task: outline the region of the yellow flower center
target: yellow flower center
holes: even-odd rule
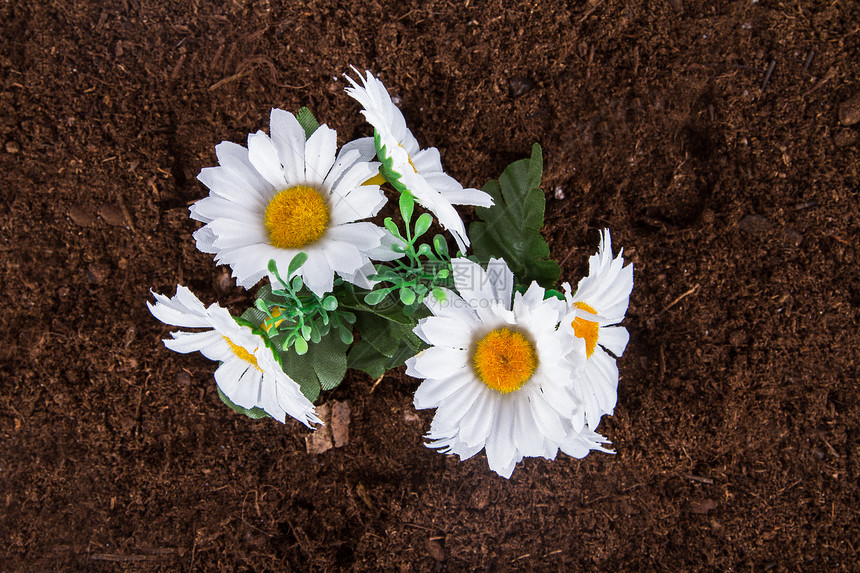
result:
[[[255,356],[250,353],[242,347],[234,343],[233,341],[226,337],[224,339],[228,345],[231,351],[239,358],[249,363],[259,370],[261,370],[258,364]]]
[[[576,336],[585,340],[587,357],[591,357],[596,347],[599,330],[599,326],[597,322],[589,321],[577,316],[571,324],[574,330]],[[593,308],[584,302],[578,302],[573,305],[577,308],[593,314],[597,314]]]
[[[299,185],[279,191],[271,200],[265,209],[264,222],[271,244],[276,247],[286,249],[294,249],[303,247],[320,239],[326,231],[330,219],[329,206],[322,194],[315,188],[304,185]]]
[[[490,388],[505,394],[518,390],[533,376],[538,364],[538,358],[534,347],[521,332],[503,327],[491,331],[477,342],[472,360],[477,377]]]

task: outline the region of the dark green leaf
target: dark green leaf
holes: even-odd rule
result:
[[[298,122],[305,132],[306,139],[310,137],[320,125],[310,110],[306,107],[302,107],[298,111],[296,115]]]
[[[344,343],[339,336],[330,335],[322,339],[320,343],[312,346],[306,358],[312,362],[314,370],[319,380],[320,386],[323,390],[329,390],[338,386],[344,378],[347,366],[347,359],[346,355],[348,344]]]
[[[413,332],[417,320],[406,324],[388,319],[377,314],[363,312],[357,314],[356,331],[360,333],[361,339],[369,343],[382,354],[388,357],[392,357],[401,353],[404,347],[411,349],[413,354],[419,350],[423,343]]]
[[[490,181],[483,189],[494,198],[494,206],[487,208],[477,208],[476,212],[481,220],[471,223],[469,233],[474,254],[485,263],[489,258],[503,258],[511,269],[519,284],[529,284],[534,280],[546,288],[553,286],[560,275],[560,268],[557,263],[549,258],[549,249],[540,232],[544,220],[545,198],[539,186],[542,173],[542,157],[540,145],[534,144],[531,158],[512,163],[504,171],[498,182]]]

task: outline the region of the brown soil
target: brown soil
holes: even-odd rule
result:
[[[848,0],[591,2],[312,2],[98,2],[40,0],[0,4],[0,143],[3,306],[0,353],[0,567],[3,571],[574,570],[855,571],[860,542],[860,385],[858,381],[858,258],[860,155],[856,97],[860,90],[860,6]],[[350,445],[309,456],[301,424],[246,420],[220,404],[206,358],[173,354],[159,342],[168,331],[145,310],[149,288],[171,295],[177,282],[241,312],[249,300],[193,243],[187,205],[208,193],[194,178],[201,168],[215,164],[214,145],[266,127],[270,108],[308,106],[346,140],[369,133],[340,76],[351,64],[376,71],[398,97],[418,140],[440,148],[446,168],[465,184],[480,186],[539,141],[545,150],[548,240],[567,280],[578,281],[605,225],[635,265],[637,277],[627,321],[632,343],[619,363],[622,375],[617,413],[601,426],[618,454],[523,462],[508,482],[489,472],[484,455],[459,463],[421,445],[432,415],[410,406],[417,382],[394,371],[371,393],[372,380],[355,372],[327,398],[351,402]]]

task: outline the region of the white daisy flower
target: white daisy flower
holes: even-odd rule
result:
[[[248,148],[225,141],[215,147],[220,166],[203,169],[197,178],[210,189],[210,195],[191,206],[191,217],[206,224],[194,234],[199,250],[216,255],[216,262],[229,265],[240,286],[251,289],[266,274],[275,285],[278,280],[267,271],[268,260],[275,260],[279,269],[285,270],[294,256],[301,251],[307,252],[308,259],[298,272],[309,289],[319,296],[332,290],[334,274],[367,289],[374,284],[366,278],[375,272],[371,260],[392,260],[401,256],[390,248],[394,241],[388,232],[372,223],[359,221],[376,215],[387,200],[378,186],[362,184],[378,174],[379,163],[369,161],[374,154],[366,139],[346,144],[336,156],[336,132],[323,124],[308,138],[293,114],[273,108],[270,119],[271,137],[260,131],[248,136]]]
[[[208,329],[200,332],[171,332],[172,339],[164,339],[165,347],[180,353],[198,351],[211,360],[221,362],[214,375],[218,387],[233,403],[246,409],[259,408],[283,423],[287,414],[308,426],[322,423],[315,413],[313,404],[302,394],[299,385],[285,374],[277,362],[272,351],[260,336],[247,327],[238,324],[228,310],[215,303],[207,307],[184,286],[179,285],[175,296],[171,298],[155,293],[156,304],[146,302],[150,312],[163,323],[176,326]]]
[[[584,403],[585,420],[589,427],[596,428],[602,415],[612,413],[617,400],[618,371],[615,359],[609,352],[617,356],[622,355],[630,337],[625,327],[613,326],[622,321],[627,310],[633,285],[633,268],[631,263],[625,267],[621,252],[613,259],[609,230],[602,232],[598,253],[589,258],[589,274],[579,282],[577,291],[574,295],[568,282],[563,285],[568,311],[560,327],[574,339],[574,345],[570,352],[571,359],[580,364],[585,357],[585,366],[572,380],[573,391]]]
[[[513,275],[503,260],[491,259],[487,271],[467,259],[453,259],[456,288],[460,294],[446,290],[446,302],[439,302],[431,294],[424,302],[434,315],[420,321],[414,332],[431,347],[407,360],[407,374],[425,379],[415,393],[414,404],[417,409],[437,408],[428,437],[430,446],[466,459],[485,449],[490,469],[508,479],[516,464],[527,456],[554,459],[561,443],[574,455],[581,457],[592,449],[604,449],[601,445],[605,440],[584,426],[581,407],[567,388],[574,366],[565,356],[566,336],[556,329],[565,311],[563,302],[554,298],[544,300],[544,290],[534,282],[525,294],[517,293],[512,301]]]
[[[438,150],[433,147],[421,150],[416,139],[408,128],[401,112],[393,103],[384,85],[367,70],[365,78],[354,68],[362,82],[362,87],[349,76],[345,76],[352,86],[345,90],[365,108],[362,112],[366,119],[375,129],[376,148],[379,159],[384,163],[381,171],[399,192],[411,192],[419,203],[434,214],[442,226],[451,232],[460,250],[465,253],[470,242],[463,222],[453,205],[470,205],[488,207],[494,203],[488,193],[472,188],[465,188],[443,171]]]

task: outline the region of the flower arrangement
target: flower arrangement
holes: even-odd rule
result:
[[[608,452],[606,439],[595,432],[603,415],[612,413],[617,399],[618,372],[616,362],[628,343],[628,332],[622,325],[633,283],[632,268],[612,252],[609,230],[602,231],[598,252],[589,259],[589,273],[574,291],[568,282],[556,287],[561,272],[540,232],[546,200],[540,188],[543,164],[540,145],[534,144],[530,158],[514,162],[481,190],[464,187],[443,171],[437,148],[421,148],[382,83],[368,71],[345,90],[361,104],[374,136],[351,141],[337,150],[336,133],[303,108],[294,113],[272,109],[269,133],[250,133],[246,147],[225,141],[215,147],[219,166],[204,168],[198,177],[211,193],[191,206],[191,217],[204,224],[193,234],[198,248],[231,268],[238,285],[250,290],[266,278],[256,293],[254,306],[235,317],[217,303],[207,307],[181,284],[172,298],[155,293],[148,309],[165,324],[196,330],[173,332],[164,345],[180,354],[197,351],[220,364],[214,374],[220,399],[233,410],[253,418],[273,417],[283,423],[288,415],[313,428],[321,423],[313,407],[321,392],[338,387],[350,367],[376,378],[405,363],[407,374],[423,380],[413,396],[416,409],[436,408],[426,445],[465,459],[485,450],[490,469],[507,479],[524,456],[554,459],[559,451],[580,459],[593,450]],[[382,227],[372,222],[391,196],[397,197],[400,221],[387,216]],[[456,205],[474,206],[478,219],[466,227]],[[435,222],[452,237],[458,250],[453,256],[445,234],[427,235]]]

